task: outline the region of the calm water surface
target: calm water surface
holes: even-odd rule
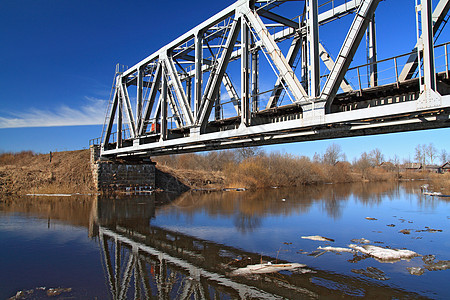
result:
[[[379,183],[375,184],[333,185],[295,189],[273,189],[254,192],[187,193],[182,195],[161,194],[140,196],[87,198],[83,197],[0,199],[0,300],[16,295],[18,291],[33,291],[29,298],[44,298],[49,288],[71,288],[60,293],[62,297],[109,299],[161,297],[165,299],[184,298],[198,299],[275,298],[288,298],[292,299],[361,297],[381,299],[424,298],[449,299],[450,269],[444,269],[450,259],[450,199],[425,196],[420,193],[420,183],[407,183],[401,184]],[[319,246],[346,247],[361,238],[369,240],[371,245],[414,251],[423,256],[395,262],[383,262],[362,254],[327,252],[320,250]],[[262,261],[277,264],[299,263],[307,265],[299,270],[249,276],[230,276],[233,270]],[[326,242],[309,240],[301,237],[317,235],[334,240]],[[423,275],[410,275],[410,267],[422,268]],[[439,262],[441,266],[438,271],[428,266]],[[400,233],[405,229],[409,230],[409,234]]]

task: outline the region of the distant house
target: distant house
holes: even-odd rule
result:
[[[404,164],[402,169],[406,171],[414,171],[416,172],[422,170],[422,165],[419,163],[406,163]]]
[[[450,162],[447,162],[445,163],[441,166],[439,168],[439,173],[445,173],[450,172]]]
[[[424,169],[426,171],[430,172],[439,173],[440,171],[440,166],[438,165],[426,165]]]
[[[396,170],[397,166],[395,165],[391,162],[383,162],[378,166],[387,171],[391,171]]]

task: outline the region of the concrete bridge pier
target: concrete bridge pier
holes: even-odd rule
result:
[[[90,145],[90,154],[91,168],[94,180],[94,183],[98,191],[105,192],[113,192],[117,191],[122,192],[137,192],[150,191],[155,189],[155,163],[151,161],[146,161],[138,160],[134,161],[120,160],[106,160],[100,157],[100,145]]]

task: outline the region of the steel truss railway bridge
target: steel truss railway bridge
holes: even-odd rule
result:
[[[377,45],[375,15],[378,6],[387,5],[392,1],[368,0],[239,0],[130,68],[117,67],[111,98],[101,138],[101,156],[106,157],[140,157],[302,141],[448,127],[450,126],[450,82],[447,43],[435,45],[435,41],[442,31],[448,19],[450,0],[443,0],[416,0],[416,28],[406,28],[417,36],[416,45],[411,45],[412,52],[381,60],[377,58],[377,50],[388,45]],[[363,38],[367,39],[363,65],[353,66],[352,61],[362,63],[357,51]],[[324,39],[319,33],[332,27],[334,38]],[[336,46],[337,51],[327,51],[329,44],[337,44],[339,34],[344,42]],[[414,10],[413,4],[404,2],[405,10]]]

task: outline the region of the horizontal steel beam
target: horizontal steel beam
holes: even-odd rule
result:
[[[102,155],[121,155],[143,153],[154,156],[173,153],[203,151],[217,149],[224,149],[249,145],[263,145],[280,143],[315,140],[353,136],[393,132],[426,129],[450,127],[450,96],[443,96],[441,105],[425,109],[418,109],[419,101],[411,101],[349,111],[329,114],[315,120],[309,120],[299,119],[235,129],[204,134],[198,136],[181,138],[155,143],[104,151]],[[440,116],[435,112],[441,112]]]

